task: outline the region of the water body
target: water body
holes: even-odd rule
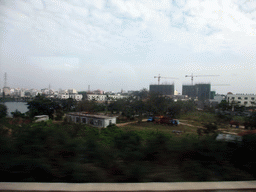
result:
[[[17,110],[21,112],[22,113],[24,113],[28,111],[27,104],[27,102],[5,102],[4,104],[6,105],[7,109],[7,116],[12,117],[11,112],[15,112]]]

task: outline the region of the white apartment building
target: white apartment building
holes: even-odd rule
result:
[[[101,95],[91,94],[87,94],[87,98],[88,100],[103,101],[101,102],[106,101],[108,101],[120,99],[126,98],[129,96],[119,95],[121,94],[113,95]]]
[[[24,97],[25,97],[25,90],[24,89],[16,88],[14,90],[13,96]]]
[[[238,105],[247,107],[256,106],[256,101],[255,103],[256,97],[256,95],[252,94],[227,94],[227,102],[231,103],[233,102],[238,104]]]
[[[77,94],[77,91],[74,89],[68,89],[68,93],[71,94]]]
[[[69,94],[70,98],[75,99],[73,100],[81,101],[83,97],[83,95],[81,94],[70,94],[70,96]]]
[[[58,94],[57,98],[62,99],[66,99],[71,98],[75,100],[80,101],[82,100],[83,96],[82,94],[74,94],[64,93],[60,93],[62,94]]]

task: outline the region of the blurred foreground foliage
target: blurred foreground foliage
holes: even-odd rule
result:
[[[113,125],[105,129],[94,128],[79,124],[70,124],[66,123],[58,124],[54,124],[50,121],[30,124],[19,124],[21,125],[9,124],[7,120],[2,119],[0,123],[0,173],[5,176],[1,178],[1,182],[117,182],[163,182],[192,181],[253,180],[256,176],[256,160],[252,155],[256,150],[256,135],[245,136],[243,142],[239,143],[228,143],[218,142],[215,140],[216,134],[210,134],[203,137],[199,137],[195,135],[184,135],[179,137],[161,132],[147,131],[128,131]]]

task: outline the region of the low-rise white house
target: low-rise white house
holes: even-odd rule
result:
[[[114,116],[96,115],[92,114],[88,114],[84,112],[71,112],[73,113],[69,113],[66,115],[68,122],[72,122],[76,123],[87,124],[92,126],[101,128],[105,128],[109,125],[114,124],[116,124],[116,117]]]

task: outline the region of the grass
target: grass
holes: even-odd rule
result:
[[[179,120],[181,124],[177,126],[166,125],[160,124],[156,124],[153,122],[147,122],[135,123],[129,124],[121,128],[124,130],[129,131],[149,131],[162,132],[168,134],[179,136],[190,134],[197,135],[197,129],[204,126],[203,125],[204,123],[217,121],[215,114],[205,112],[198,111],[191,113],[182,115]],[[221,132],[232,133],[237,134],[244,131],[245,130],[240,128],[238,129],[234,127],[231,128],[228,123],[218,125],[218,129],[220,133]],[[173,133],[173,130],[183,131],[182,132],[181,134],[177,134]],[[241,121],[243,117],[236,117],[234,118]]]
[[[143,122],[139,123],[135,123],[127,125],[121,128],[126,131],[147,131],[162,132],[168,134],[174,134],[173,131],[174,130],[182,131],[182,134],[198,134],[196,133],[196,129],[195,127],[191,127],[186,125],[181,125],[181,124],[177,126],[166,125],[160,124],[156,124],[153,122]],[[177,135],[176,133],[175,135]]]
[[[214,122],[216,119],[215,114],[207,112],[197,111],[194,112],[181,115],[180,119],[182,120],[186,120],[190,123],[189,124],[196,126],[202,126],[203,123],[212,122]]]

